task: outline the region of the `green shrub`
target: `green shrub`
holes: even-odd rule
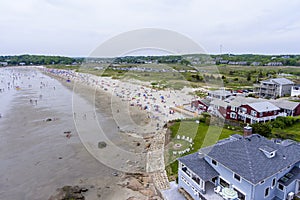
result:
[[[257,124],[252,124],[253,132],[253,133],[257,133],[265,137],[267,137],[271,136],[271,134],[272,128],[270,123],[255,123]]]

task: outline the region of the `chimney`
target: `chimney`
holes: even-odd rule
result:
[[[250,125],[248,123],[247,126],[244,127],[244,137],[252,135],[252,127],[248,126]]]

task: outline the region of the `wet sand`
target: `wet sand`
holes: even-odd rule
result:
[[[90,186],[89,191],[86,195],[86,199],[126,199],[132,196],[139,196],[139,194],[134,194],[129,190],[118,185],[122,178],[111,174],[117,171],[100,162],[89,152],[88,152],[83,144],[77,131],[80,127],[84,127],[84,131],[91,132],[94,127],[90,126],[88,121],[79,115],[85,113],[77,113],[77,128],[73,120],[74,109],[72,103],[75,94],[75,99],[80,106],[79,111],[82,110],[88,113],[88,118],[94,119],[91,112],[87,112],[96,108],[89,101],[76,94],[56,80],[40,73],[35,70],[21,70],[22,74],[20,79],[17,84],[21,89],[15,92],[4,115],[0,120],[0,158],[1,162],[0,169],[0,199],[26,199],[30,200],[39,199],[47,199],[54,193],[56,189],[65,185],[79,185]],[[109,113],[105,112],[105,107],[101,106],[101,102],[106,105],[105,101],[101,100],[97,109],[96,116],[102,123],[108,125],[104,128],[106,133],[110,132],[113,134],[108,134],[113,143],[119,145],[128,144],[123,147],[129,150],[138,152],[143,151],[144,147],[142,146],[135,148],[134,138],[131,139],[133,143],[129,142],[125,142],[130,136],[120,134]],[[69,140],[64,133],[66,131],[71,131],[72,135]],[[0,98],[3,103],[5,93],[1,93]],[[79,88],[83,95],[86,90]],[[143,168],[143,161],[140,161],[141,165],[139,169]],[[137,119],[142,115],[134,114]],[[78,123],[84,124],[78,127]],[[48,122],[46,119],[52,119]],[[32,104],[29,99],[33,100]],[[94,140],[96,138],[88,138]]]

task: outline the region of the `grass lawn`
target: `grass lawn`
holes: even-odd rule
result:
[[[177,178],[178,166],[177,158],[186,155],[197,152],[201,148],[215,144],[219,140],[226,138],[235,133],[241,134],[241,132],[226,129],[221,127],[215,126],[210,126],[203,122],[197,123],[193,120],[186,120],[188,121],[176,122],[170,127],[171,133],[171,142],[166,146],[165,153],[165,159],[166,163],[170,163],[166,168],[169,179],[174,180]],[[173,155],[174,148],[174,144],[177,140],[177,135],[193,138],[193,144],[190,152],[186,153],[182,155]],[[188,144],[187,149],[189,146],[189,142]]]
[[[300,142],[300,123],[297,123],[293,125],[284,129],[277,128],[273,128],[272,131],[272,135],[277,135],[275,134],[282,136],[284,138],[290,138],[296,141]]]

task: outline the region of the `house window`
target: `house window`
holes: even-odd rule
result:
[[[183,167],[182,170],[183,171],[190,177],[190,173],[188,169],[186,168],[188,167]]]
[[[272,187],[271,185],[272,189],[275,185],[276,183],[276,178],[273,178],[272,183]]]
[[[237,117],[236,113],[232,112],[230,114],[230,118],[234,119],[238,118]]]
[[[252,110],[251,113],[252,116],[256,117],[257,113],[256,111]]]
[[[194,175],[192,175],[192,179],[199,185],[200,185],[200,178]]]
[[[216,160],[212,160],[212,164],[215,165],[217,165],[217,161]]]
[[[244,113],[248,112],[247,111],[247,109],[245,108],[241,108],[241,112]]]
[[[224,180],[225,179],[220,178],[220,185],[224,187],[228,187],[231,185],[229,183]]]
[[[278,185],[278,189],[282,191],[284,190],[284,186],[283,185],[279,183]]]
[[[265,190],[264,198],[265,196],[266,198],[269,194],[269,192],[270,188],[268,186]]]
[[[235,174],[234,173],[234,178],[238,181],[240,182],[241,181],[241,177],[239,175]]]
[[[238,196],[238,199],[241,200],[245,200],[245,195],[235,188],[233,189],[237,192]]]

